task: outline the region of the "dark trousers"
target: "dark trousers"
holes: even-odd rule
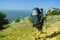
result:
[[[44,23],[44,19],[40,20],[38,20],[38,24],[37,28],[38,30],[42,30],[42,27]]]

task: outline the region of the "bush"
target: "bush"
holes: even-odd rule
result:
[[[0,13],[0,29],[4,28],[3,27],[3,25],[5,25],[9,23],[8,19],[6,19],[7,15],[2,13],[1,11]]]
[[[52,15],[60,15],[60,10],[53,10],[51,13],[50,10],[48,10],[47,15],[51,16]]]
[[[20,22],[20,19],[16,19],[15,22],[15,23]]]

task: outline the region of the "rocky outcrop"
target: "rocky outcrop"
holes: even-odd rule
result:
[[[48,9],[47,14],[48,15],[60,15],[60,9],[56,8],[52,8],[52,7]]]

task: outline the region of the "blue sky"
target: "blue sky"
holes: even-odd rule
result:
[[[31,10],[35,7],[43,8],[44,9],[48,9],[49,7],[53,7],[60,8],[60,7],[59,3],[60,5],[60,0],[0,0],[0,9],[7,10]]]

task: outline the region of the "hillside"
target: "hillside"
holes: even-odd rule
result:
[[[34,37],[36,37],[36,30],[38,30],[35,27],[32,27],[32,23],[30,22],[29,17],[25,17],[26,18],[20,19],[20,22],[15,23],[15,22],[12,22],[11,24],[9,24],[10,27],[7,28],[8,29],[0,30],[0,40],[34,40]],[[60,29],[60,25],[59,24],[60,24],[60,15],[48,16],[48,18],[47,18],[46,22],[44,23],[45,24],[42,30],[42,34],[40,35],[41,37],[45,37],[40,40],[46,39],[45,40],[60,40],[60,30],[59,29]],[[46,30],[47,29],[47,30]],[[47,31],[47,32],[46,31]],[[46,33],[45,32],[46,32]],[[47,34],[46,34],[47,33]],[[46,35],[46,36],[45,36]]]
[[[48,15],[60,15],[60,9],[58,8],[54,8],[52,7],[48,9],[47,14]]]
[[[9,25],[10,27],[6,29],[0,31],[0,40],[24,40],[27,39],[25,40],[31,39],[29,40],[33,39],[30,37],[30,33],[33,37],[33,33],[35,32],[35,28],[32,27],[32,23],[27,19],[29,18],[25,18],[21,19],[21,21],[16,23],[14,23],[14,22]],[[34,35],[35,35],[35,34],[34,33]]]

